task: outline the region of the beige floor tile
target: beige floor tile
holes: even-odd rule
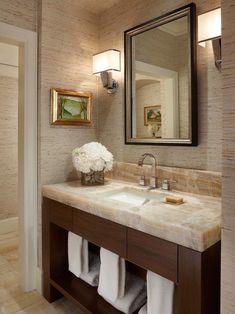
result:
[[[51,304],[46,301],[38,292],[34,291],[26,293],[21,290],[19,286],[18,259],[18,254],[17,250],[8,251],[10,250],[0,253],[0,314],[14,314],[12,313],[22,314],[82,314],[74,304],[68,300],[63,298]]]

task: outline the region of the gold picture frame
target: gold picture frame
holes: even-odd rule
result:
[[[154,106],[145,106],[144,109],[144,125],[147,126],[150,124],[154,124],[153,123],[161,125],[161,107],[160,105],[156,105]]]
[[[92,121],[92,93],[88,92],[84,92],[54,88],[51,88],[51,118],[50,123],[53,125],[91,125]]]

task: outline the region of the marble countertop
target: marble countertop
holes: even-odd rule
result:
[[[123,181],[113,180],[105,180],[105,185],[101,186],[89,187],[81,186],[79,181],[66,182],[58,184],[44,185],[42,188],[42,195],[46,197],[84,211],[112,221],[178,244],[198,251],[202,252],[220,240],[221,236],[221,198],[206,196],[173,191],[175,192],[163,191],[158,189],[149,191],[145,187],[141,187],[136,184]],[[146,191],[153,198],[141,206],[136,206],[107,198],[107,195],[113,191],[124,188],[134,189],[137,191]],[[171,194],[183,196],[185,203],[180,205],[173,205],[164,203],[165,196]]]

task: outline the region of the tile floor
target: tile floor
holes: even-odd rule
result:
[[[5,252],[0,253],[0,314],[10,314],[14,313],[23,314],[37,314],[41,313],[52,314],[82,314],[82,312],[78,310],[76,306],[69,301],[63,298],[57,301],[52,304],[48,303],[37,291],[34,291],[26,293],[21,290],[19,286],[18,280],[19,276],[18,267],[18,251],[16,250],[3,251]]]

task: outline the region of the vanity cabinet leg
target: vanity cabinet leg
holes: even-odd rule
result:
[[[221,248],[220,241],[202,253],[180,246],[179,245],[178,266],[179,264],[178,273],[178,284],[176,287],[176,302],[177,314],[220,314],[220,264]]]
[[[50,279],[51,259],[50,244],[53,239],[51,239],[50,222],[50,207],[46,199],[43,199],[42,214],[42,250],[43,254],[42,258],[43,276],[43,295],[47,300],[48,302],[52,302],[62,297],[62,296],[50,283]]]

